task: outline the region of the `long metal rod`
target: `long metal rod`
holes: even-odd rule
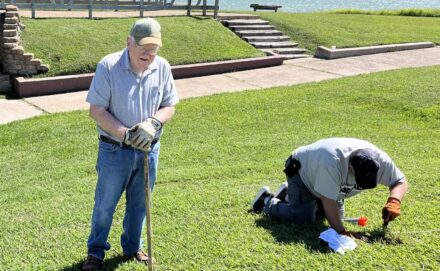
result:
[[[152,237],[151,216],[151,190],[150,186],[149,169],[149,151],[145,151],[144,154],[144,175],[146,194],[146,219],[147,239],[147,243],[148,265],[148,270],[150,271],[154,271],[153,264],[152,241]]]

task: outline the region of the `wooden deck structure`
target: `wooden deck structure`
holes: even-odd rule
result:
[[[213,10],[213,17],[217,18],[219,7],[219,0],[211,0],[212,4],[208,4],[208,0],[196,0],[198,1],[187,0],[187,4],[176,3],[176,0],[0,0],[0,9],[5,9],[6,5],[11,4],[15,5],[21,9],[31,9],[32,13],[32,18],[35,18],[35,10],[89,10],[89,18],[92,19],[94,10],[112,10],[116,11],[123,10],[139,10],[139,16],[144,18],[143,11],[170,10],[187,10],[187,15],[190,16],[193,9],[202,10],[202,15],[207,16],[207,10]]]

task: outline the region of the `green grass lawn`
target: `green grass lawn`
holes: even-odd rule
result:
[[[359,14],[306,13],[297,14],[291,13],[277,13],[259,12],[258,14],[264,19],[268,20],[287,35],[300,44],[300,47],[306,48],[313,52],[316,51],[317,46],[323,45],[328,47],[334,45],[341,48],[389,44],[427,41],[431,41],[437,44],[440,44],[440,18],[397,16],[367,15]]]
[[[440,175],[438,169],[440,162],[440,84],[438,77],[440,66],[435,67],[399,70],[295,86],[220,95],[184,100],[178,106],[175,118],[167,125],[162,144],[159,178],[154,195],[153,218],[154,250],[157,261],[156,270],[278,270],[439,270],[440,241],[438,219],[440,215]],[[70,113],[48,115],[0,126],[0,266],[2,270],[77,270],[85,257],[96,179],[95,166],[97,143],[95,125],[84,110]],[[409,179],[410,189],[402,204],[402,215],[389,226],[392,236],[402,238],[403,245],[388,245],[379,241],[368,243],[358,241],[358,249],[343,256],[329,252],[319,245],[318,236],[328,225],[299,226],[278,224],[248,212],[250,202],[262,185],[269,185],[275,190],[284,179],[282,170],[286,157],[298,146],[331,136],[359,137],[371,141],[388,153]],[[381,209],[387,198],[387,188],[381,187],[345,201],[347,216],[351,217],[363,215],[369,217],[369,226],[365,228],[348,225],[348,229],[376,233],[381,229]],[[145,270],[145,266],[133,262],[119,263],[121,250],[119,243],[124,205],[121,201],[115,214],[110,240],[113,246],[107,256],[107,270]]]
[[[333,11],[330,11],[330,13],[347,14],[365,14],[384,15],[402,16],[423,17],[440,17],[440,9],[425,9],[411,8],[407,8],[409,9],[391,10],[379,10],[379,11],[351,9],[341,9]]]
[[[41,76],[48,76],[94,72],[97,63],[107,54],[121,50],[126,46],[126,40],[132,25],[137,18],[91,20],[87,19],[36,19],[22,18],[22,22],[26,25],[26,29],[22,34],[23,45],[26,52],[32,52],[45,63],[50,65],[50,72]],[[173,65],[198,63],[218,61],[263,56],[264,54],[242,40],[232,32],[215,20],[196,17],[161,17],[156,19],[161,23],[162,28],[163,46],[158,54],[164,57]]]

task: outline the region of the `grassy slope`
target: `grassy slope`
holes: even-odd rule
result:
[[[431,41],[438,44],[440,43],[440,18],[370,15],[348,14],[314,13],[295,14],[291,13],[274,13],[260,12],[259,14],[263,19],[267,19],[295,41],[299,42],[301,46],[306,48],[314,52],[319,45],[330,46],[335,45],[338,47],[352,47],[410,42]]]
[[[439,67],[386,72],[304,85],[213,96],[182,101],[164,136],[158,184],[155,191],[153,217],[154,246],[158,270],[356,270],[363,267],[376,270],[438,270],[438,253],[440,246],[438,227],[440,189],[438,167],[440,160],[440,85],[438,79]],[[6,270],[76,270],[85,256],[95,182],[96,136],[93,123],[83,111],[64,114],[55,114],[0,126],[0,206],[0,266]],[[369,244],[358,242],[360,247],[344,256],[329,253],[319,246],[318,235],[326,226],[285,226],[248,213],[249,204],[262,184],[275,189],[283,179],[282,167],[285,159],[294,147],[329,136],[352,136],[370,140],[387,152],[406,175],[412,186],[403,203],[402,216],[390,225],[390,231],[404,240],[403,245],[387,245],[380,242]],[[347,200],[347,216],[366,215],[371,221],[365,231],[377,233],[381,226],[380,211],[387,197],[387,190],[382,187]],[[117,256],[120,251],[119,240],[124,206],[122,202],[117,209],[110,238],[113,247],[108,255],[107,270],[145,270],[143,266],[133,263],[119,264]],[[359,230],[354,226],[347,226],[352,230]]]
[[[99,20],[77,19],[39,19],[35,20],[23,18],[26,29],[23,33],[23,43],[26,51],[34,53],[35,57],[50,65],[50,70],[47,76],[93,72],[99,60],[107,54],[121,50],[126,46],[126,39],[131,26],[136,19],[107,19]],[[159,54],[164,57],[173,65],[207,62],[262,56],[262,53],[243,41],[230,31],[222,26],[219,22],[213,20],[193,17],[165,17],[156,19],[162,24],[163,43],[164,45]]]

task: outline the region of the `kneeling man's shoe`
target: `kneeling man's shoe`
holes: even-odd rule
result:
[[[274,194],[274,198],[278,198],[279,199],[283,202],[288,202],[288,198],[287,194],[288,184],[287,182],[283,183],[282,183],[280,187],[278,189]]]
[[[272,195],[269,188],[270,187],[264,186],[258,193],[256,197],[253,201],[251,205],[252,210],[256,213],[260,213],[263,209],[265,204],[265,200],[267,197],[271,197]]]

